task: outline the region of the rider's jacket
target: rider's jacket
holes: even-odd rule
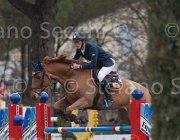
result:
[[[90,63],[84,64],[81,65],[81,68],[84,69],[93,69],[97,67],[109,67],[113,65],[114,63],[111,58],[115,59],[110,53],[105,51],[104,49],[100,47],[95,44],[91,43],[86,43],[84,50],[82,52],[82,49],[77,49],[76,52],[75,56],[72,58],[76,60],[78,59],[82,56],[83,57],[87,60],[91,62]]]

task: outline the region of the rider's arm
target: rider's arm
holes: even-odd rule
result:
[[[73,58],[74,60],[78,60],[81,56],[81,54],[80,49],[79,51],[77,48],[76,53]]]
[[[91,58],[91,63],[87,64],[83,64],[81,65],[81,69],[95,69],[96,68],[98,55],[96,47],[93,47],[90,49],[91,55],[92,53]]]

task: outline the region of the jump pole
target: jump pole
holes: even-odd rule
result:
[[[75,128],[71,127],[49,127],[45,128],[45,132],[48,133],[59,133],[74,132],[130,132],[130,126],[107,126],[107,127],[105,126],[103,127],[79,127]]]

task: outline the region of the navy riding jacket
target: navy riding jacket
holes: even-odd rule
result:
[[[87,60],[91,61],[91,63],[86,64],[82,64],[81,67],[83,69],[93,69],[97,67],[109,67],[113,65],[114,63],[110,58],[116,59],[108,52],[107,52],[102,48],[94,44],[90,43],[86,43],[85,48],[84,55],[81,50],[82,49],[77,49],[76,52],[75,56],[72,58],[76,60],[78,59],[82,56],[83,57]]]

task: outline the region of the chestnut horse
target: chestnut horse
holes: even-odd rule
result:
[[[37,91],[34,90],[38,89],[43,90],[51,85],[52,80],[55,80],[59,82],[64,87],[65,91],[65,97],[58,101],[53,105],[56,110],[60,110],[61,105],[66,105],[66,112],[62,112],[62,110],[60,111],[62,116],[70,117],[70,121],[74,121],[76,123],[85,123],[74,115],[72,113],[73,110],[88,108],[92,108],[94,101],[94,100],[99,94],[99,98],[97,98],[97,101],[93,109],[101,110],[105,109],[103,108],[104,102],[104,94],[100,94],[98,86],[95,84],[93,79],[91,75],[92,75],[92,70],[87,70],[77,69],[75,70],[71,68],[71,64],[76,62],[77,64],[78,62],[77,60],[73,60],[67,59],[65,55],[60,55],[60,56],[53,58],[48,57],[48,56],[44,58],[43,62],[44,67],[43,68],[41,63],[36,64],[36,70],[32,75],[32,85],[31,87],[34,91],[33,95],[37,95]],[[144,96],[141,99],[146,100],[147,104],[151,102],[151,97],[149,92],[148,89],[137,83],[126,79],[122,79],[123,84],[119,93],[112,94],[113,101],[114,101],[112,106],[109,110],[120,109],[126,109],[126,116],[129,115],[130,105],[130,101],[132,100],[131,93],[132,93],[134,89],[139,88],[144,92]],[[130,119],[126,117],[126,121]],[[39,68],[38,70],[37,68],[38,66]]]

